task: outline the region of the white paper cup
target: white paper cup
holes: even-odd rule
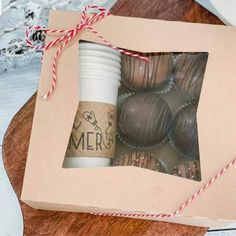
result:
[[[84,62],[95,63],[101,65],[99,64],[105,65],[103,64],[107,65],[117,68],[121,69],[121,65],[120,62],[114,61],[116,60],[112,60],[105,58],[103,58],[95,56],[91,57],[85,56],[80,56],[80,63]]]
[[[85,51],[81,51],[80,50],[79,55],[83,57],[83,56],[92,57],[90,58],[98,57],[107,59],[112,60],[119,63],[121,62],[121,60],[120,56],[111,54],[112,53],[98,51],[86,50],[88,51],[83,50]]]
[[[120,62],[121,60],[120,53],[112,49],[105,46],[91,43],[80,43],[79,47],[80,63],[79,62],[80,70],[79,99],[81,101],[98,102],[115,105],[116,107],[119,86],[120,86],[121,75],[120,70]],[[66,157],[63,164],[64,169],[65,168],[96,167],[100,167],[109,166],[111,163],[111,158],[97,157],[74,157]],[[96,59],[98,63],[96,63]]]
[[[81,70],[85,70],[85,69],[89,71],[100,71],[101,73],[106,72],[113,73],[120,76],[121,72],[120,68],[118,68],[111,66],[103,64],[97,64],[89,62],[81,62],[80,60],[80,66]]]
[[[114,78],[110,77],[109,78],[103,77],[98,79],[98,83],[100,83],[104,81],[107,83],[113,85],[111,86],[115,85],[119,86],[117,87],[119,88],[121,84],[117,79],[117,76],[114,76]],[[94,75],[86,75],[86,81],[87,79],[90,83],[94,82],[90,80],[94,80]],[[81,78],[81,80],[84,80],[84,78]],[[113,104],[112,102],[111,104]]]
[[[66,157],[63,166],[65,168],[82,168],[103,167],[110,166],[111,164],[111,159],[107,158],[95,157]]]
[[[93,75],[99,77],[96,79],[100,80],[98,79],[105,77],[108,79],[110,78],[112,79],[117,78],[114,80],[119,81],[120,81],[121,74],[106,70],[108,71],[104,71],[98,68],[89,69],[87,68],[82,68],[80,72],[80,76],[87,75]]]
[[[86,70],[81,70],[80,73],[80,78],[86,77],[89,78],[94,78],[96,76],[99,78],[96,80],[103,80],[101,79],[105,80],[104,79],[111,81],[115,81],[113,82],[118,83],[120,84],[119,80],[120,76],[121,75],[117,75],[112,73],[106,72],[105,74],[105,72],[101,74],[101,72],[99,71],[94,70],[93,72],[89,72]]]
[[[86,42],[82,42],[80,43],[79,44],[79,50],[81,51],[85,50],[85,51],[89,50],[98,51],[106,52],[117,55],[118,56],[120,56],[120,53],[117,51],[113,49],[112,48],[105,45],[93,43]]]
[[[115,81],[104,79],[95,80],[93,75],[92,77],[87,76],[89,77],[84,76],[84,77],[80,79],[80,89],[79,87],[80,95],[80,101],[90,101],[106,103],[114,105],[116,105],[118,93],[118,89],[120,85],[119,81]],[[100,167],[109,166],[111,163],[111,158],[97,157],[67,157],[65,159],[63,167],[66,168],[73,168],[94,167]]]
[[[80,89],[80,101],[89,101],[100,102],[113,105],[116,105],[117,101],[118,91],[120,85],[119,82],[114,82],[110,80],[105,79],[95,80],[91,77],[86,77],[88,78],[81,78]],[[93,84],[93,86],[90,85]]]

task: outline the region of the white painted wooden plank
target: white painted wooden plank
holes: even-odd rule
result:
[[[219,18],[227,25],[235,25],[236,21],[236,4],[235,0],[227,0],[227,4],[225,1],[219,0],[194,0],[197,2],[201,5],[207,9]]]
[[[18,201],[4,170],[2,163],[2,151],[0,146],[0,200],[0,235],[3,236],[19,236],[23,234],[23,225],[21,209],[20,209]]]
[[[209,232],[206,234],[204,235],[207,236],[235,236],[236,234],[236,230],[230,230],[228,231],[221,231]]]
[[[2,144],[3,136],[10,122],[14,115],[24,104],[32,95],[36,91],[38,82],[39,72],[39,64],[36,64],[29,67],[23,67],[8,73],[2,74],[0,78],[0,124],[1,122],[0,131],[0,139]],[[0,217],[0,236],[4,236],[8,235],[13,236],[17,236],[22,235],[23,229],[23,223],[21,210],[17,199],[15,194],[10,184],[5,172],[2,161],[2,152],[0,149]]]

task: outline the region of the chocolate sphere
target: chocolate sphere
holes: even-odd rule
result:
[[[175,145],[178,149],[190,159],[198,159],[199,155],[198,138],[197,126],[196,115],[197,109],[197,105],[193,104],[190,104],[185,107],[181,110],[179,111],[174,120],[173,124],[173,128],[171,134],[172,137]]]
[[[207,61],[208,55],[207,53],[202,53],[200,54],[182,54],[177,61],[175,67],[175,73],[174,71],[176,85],[177,87],[183,94],[193,98],[199,98],[201,91]]]
[[[150,59],[148,63],[142,60],[132,57],[124,55],[123,54],[121,63],[122,67],[122,77],[124,80],[125,84],[134,89],[144,89],[155,88],[162,85],[166,81],[171,77],[173,70],[173,62],[172,58],[170,54],[161,54],[147,53],[141,55],[147,57]]]
[[[162,163],[156,158],[151,154],[149,153],[138,151],[136,151],[132,153],[128,153],[115,158],[114,161],[114,165],[117,166],[134,166],[144,168],[161,172],[165,172],[165,169]]]
[[[190,179],[198,181],[202,180],[201,179],[200,162],[196,160],[194,161],[189,161],[181,163],[177,166],[173,168],[171,174],[174,175]]]
[[[118,115],[118,130],[122,138],[128,143],[137,146],[148,146],[156,144],[163,140],[168,133],[170,124],[172,116],[169,107],[165,101],[159,96],[155,94],[148,92],[143,92],[132,95],[125,100],[122,105]]]

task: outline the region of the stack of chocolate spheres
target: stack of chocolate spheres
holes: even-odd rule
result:
[[[198,102],[200,97],[208,55],[207,53],[147,53],[141,55],[150,58],[148,63],[139,59],[123,55],[122,58],[122,79],[123,83],[119,92],[118,103],[117,134],[117,140],[116,157],[113,162],[114,165],[119,165],[134,166],[174,175],[198,181],[202,180],[201,178],[197,121],[197,114]]]

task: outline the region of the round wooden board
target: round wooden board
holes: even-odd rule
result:
[[[71,236],[75,235],[98,236],[151,236],[156,235],[165,236],[197,236],[204,235],[208,228],[188,226],[163,222],[142,220],[113,217],[108,217],[94,216],[90,214],[85,214],[62,212],[36,210],[32,208],[20,201],[24,218],[24,235],[29,236],[37,235],[50,236]],[[171,0],[167,1],[159,0],[121,0],[112,8],[112,13],[118,15],[140,17],[160,19],[188,21],[205,23],[222,24],[220,20],[191,0]],[[20,197],[27,154],[32,124],[36,94],[31,98],[14,117],[5,135],[3,145],[3,156],[5,167],[12,185],[19,199]]]

